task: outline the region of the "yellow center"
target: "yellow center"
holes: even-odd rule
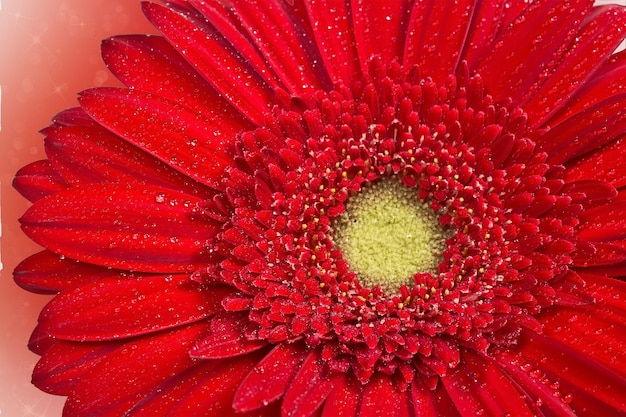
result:
[[[436,273],[438,264],[445,246],[446,233],[438,222],[438,215],[424,202],[420,200],[416,190],[405,186],[395,179],[384,179],[362,189],[359,193],[351,197],[346,206],[346,213],[335,221],[333,237],[349,266],[356,274],[362,285],[369,287],[380,286],[388,293],[393,293],[402,285],[412,286],[414,274],[420,272]]]

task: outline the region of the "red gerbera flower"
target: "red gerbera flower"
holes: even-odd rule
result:
[[[14,184],[34,204],[21,219],[25,233],[46,249],[22,262],[14,274],[18,283],[33,292],[59,293],[43,311],[29,346],[42,357],[34,372],[34,383],[44,391],[68,396],[64,416],[504,416],[610,416],[626,413],[626,284],[626,136],[626,53],[612,53],[624,37],[626,7],[594,7],[592,0],[480,1],[391,0],[382,2],[171,0],[165,6],[144,2],[143,11],[162,36],[119,36],[104,41],[103,56],[110,69],[128,88],[97,88],[80,93],[80,107],[64,111],[45,129],[47,158],[20,170]]]

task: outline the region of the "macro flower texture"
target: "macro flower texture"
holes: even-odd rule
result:
[[[626,8],[616,5],[596,6],[589,0],[388,0],[372,1],[176,0],[142,3],[143,13],[161,35],[118,35],[102,42],[103,61],[124,86],[95,88],[79,93],[79,106],[60,112],[43,132],[47,158],[20,169],[13,185],[33,203],[20,220],[25,233],[45,249],[23,261],[15,270],[16,283],[32,292],[57,294],[43,310],[28,346],[40,356],[32,380],[41,390],[66,397],[64,417],[216,416],[325,417],[626,416],[626,52],[614,52],[626,35]]]

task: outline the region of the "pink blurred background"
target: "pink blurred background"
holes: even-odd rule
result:
[[[17,262],[40,249],[21,234],[17,220],[29,205],[11,187],[12,176],[21,166],[44,157],[42,136],[37,131],[49,124],[50,118],[59,111],[76,105],[76,93],[91,86],[115,85],[116,81],[106,70],[100,58],[100,40],[112,35],[128,33],[155,33],[140,12],[140,0],[0,0],[0,79],[1,95],[0,172],[2,207],[2,269],[0,279],[0,417],[60,417],[64,399],[42,393],[30,384],[30,375],[37,359],[26,347],[29,336],[36,323],[38,313],[49,297],[27,293],[16,286],[12,279],[12,272]]]
[[[0,0],[0,80],[1,94],[0,171],[2,214],[2,269],[0,279],[0,417],[60,417],[64,399],[42,393],[30,384],[30,375],[37,359],[26,347],[29,336],[36,323],[38,313],[49,297],[30,294],[17,287],[10,276],[17,262],[40,249],[21,234],[17,220],[29,205],[11,187],[12,176],[21,166],[44,157],[42,137],[36,132],[48,124],[51,117],[59,111],[76,105],[76,93],[89,87],[116,84],[101,62],[99,51],[100,40],[115,34],[134,33],[155,33],[140,13],[140,0]],[[601,0],[596,3],[613,3],[626,4],[626,0]]]

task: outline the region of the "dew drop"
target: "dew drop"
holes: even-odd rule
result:
[[[520,366],[520,367],[523,371],[528,372],[531,370],[532,370],[532,365],[528,363],[525,363]]]

